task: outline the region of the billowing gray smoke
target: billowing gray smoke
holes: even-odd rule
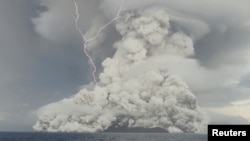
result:
[[[45,106],[38,110],[39,119],[33,127],[36,131],[59,131],[68,132],[72,131],[81,132],[91,132],[104,131],[111,127],[124,128],[154,128],[158,127],[170,132],[201,132],[205,129],[207,120],[205,114],[198,108],[196,96],[189,90],[188,85],[177,76],[171,73],[168,69],[168,65],[164,63],[164,59],[186,58],[194,53],[192,38],[181,32],[172,32],[169,20],[169,16],[163,9],[157,8],[151,8],[140,12],[129,12],[123,16],[116,25],[117,31],[122,35],[122,39],[114,44],[116,51],[112,58],[107,58],[102,62],[103,70],[99,77],[100,83],[92,90],[82,89],[74,96]]]

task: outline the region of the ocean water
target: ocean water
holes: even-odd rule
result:
[[[207,141],[207,135],[203,134],[178,134],[158,133],[97,133],[93,134],[81,133],[50,133],[18,132],[0,132],[0,141]]]

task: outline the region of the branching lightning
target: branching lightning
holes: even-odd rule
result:
[[[75,23],[76,29],[80,34],[82,38],[84,50],[85,55],[88,57],[90,65],[93,67],[92,76],[95,84],[97,85],[97,83],[96,74],[95,74],[97,70],[93,59],[91,56],[88,52],[87,47],[88,49],[88,43],[92,41],[97,39],[102,31],[108,26],[114,22],[115,21],[119,19],[120,17],[121,12],[124,10],[123,8],[125,1],[126,0],[122,0],[122,1],[116,16],[107,23],[101,27],[99,28],[94,37],[92,37],[88,39],[87,39],[82,31],[79,26],[78,23],[80,16],[78,8],[78,4],[77,4],[76,0],[74,1],[75,9],[75,15],[76,13]]]

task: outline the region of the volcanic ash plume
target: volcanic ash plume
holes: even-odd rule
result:
[[[138,12],[130,12],[124,15],[116,25],[117,31],[122,35],[122,39],[114,44],[116,51],[112,58],[107,58],[102,62],[103,71],[100,75],[100,80],[99,85],[92,90],[84,89],[80,90],[75,96],[44,106],[38,110],[38,120],[33,128],[38,131],[56,131],[69,132],[73,131],[80,132],[92,132],[105,131],[111,127],[120,128],[161,128],[169,132],[202,132],[206,126],[206,119],[203,112],[199,109],[195,95],[189,89],[188,85],[182,79],[168,71],[168,66],[161,63],[150,64],[150,62],[157,62],[152,60],[161,58],[170,59],[174,56],[184,58],[194,54],[193,43],[190,37],[181,32],[175,32],[171,31],[168,15],[163,9],[157,8],[153,8]]]

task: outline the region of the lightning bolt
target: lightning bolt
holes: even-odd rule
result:
[[[115,21],[119,19],[120,17],[121,12],[124,10],[123,8],[125,1],[126,0],[122,0],[122,1],[116,16],[107,23],[98,29],[98,30],[95,35],[95,36],[92,37],[88,39],[86,38],[83,32],[80,28],[78,23],[79,21],[80,16],[79,11],[78,5],[76,1],[76,0],[74,1],[75,9],[75,15],[76,13],[75,24],[76,30],[79,32],[82,38],[84,51],[85,54],[88,58],[89,62],[93,69],[92,74],[92,75],[94,82],[96,85],[97,87],[97,81],[95,73],[96,73],[97,69],[92,57],[91,56],[88,52],[87,47],[88,49],[88,43],[92,41],[97,39],[102,31]]]

